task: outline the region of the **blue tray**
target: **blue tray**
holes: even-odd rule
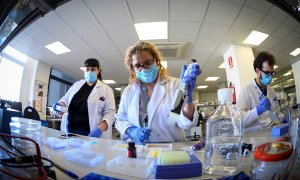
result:
[[[195,177],[202,176],[202,164],[200,160],[195,156],[194,155],[190,155],[191,160],[189,164],[169,165],[157,165],[157,161],[155,161],[155,178],[158,179],[173,179],[186,178],[190,178]]]

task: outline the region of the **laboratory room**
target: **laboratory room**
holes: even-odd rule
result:
[[[300,179],[300,0],[26,0],[0,0],[0,179],[40,180],[45,179],[63,180],[72,179],[94,180],[99,179],[230,179],[289,180]]]

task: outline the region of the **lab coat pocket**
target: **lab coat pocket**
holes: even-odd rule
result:
[[[99,100],[98,99],[97,106],[97,112],[99,116],[102,116],[104,105],[105,107],[105,101]]]

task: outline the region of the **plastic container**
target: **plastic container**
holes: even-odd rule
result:
[[[50,148],[54,149],[58,149],[65,148],[68,144],[68,140],[66,139],[62,139],[54,137],[46,137],[48,138],[43,138],[42,141],[42,143]]]
[[[16,136],[24,136],[30,138],[34,140],[40,145],[41,143],[40,128],[41,130],[41,122],[36,120],[29,119],[25,118],[13,117],[12,116],[10,125],[11,135]],[[31,141],[13,138],[12,139],[12,144],[22,151],[26,152],[26,154],[36,154],[36,150],[35,145]]]
[[[113,146],[112,145],[112,150],[123,151],[127,151],[128,144],[123,143],[119,143],[117,144]],[[141,152],[143,149],[143,145],[135,145],[136,149],[137,152]]]
[[[205,159],[203,171],[207,174],[210,174],[222,176],[228,176],[236,174],[239,170],[239,164],[241,152],[242,138],[243,131],[242,116],[240,112],[236,107],[232,105],[232,92],[229,88],[226,88],[218,90],[218,98],[220,105],[212,116],[208,120],[206,124],[206,131],[205,154],[204,159]]]
[[[72,146],[78,148],[90,148],[94,142],[90,142],[80,139],[74,138],[70,138],[65,140],[67,141],[69,146]]]
[[[104,155],[100,153],[96,153],[90,150],[77,148],[75,149],[69,150],[64,152],[64,157],[68,160],[84,166],[90,167],[94,167],[100,164],[104,161]]]
[[[125,156],[119,156],[107,162],[106,163],[107,171],[108,171],[129,176],[132,176],[140,178],[146,178],[151,174],[151,170],[153,165],[153,161],[146,161],[146,159],[136,158],[129,158]]]
[[[251,175],[253,179],[286,179],[286,175],[288,168],[290,158],[288,158],[292,155],[293,151],[293,148],[291,144],[286,142],[272,142],[270,143],[262,144],[256,148],[253,155],[254,155],[254,160],[252,166]]]

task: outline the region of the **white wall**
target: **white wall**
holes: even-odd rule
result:
[[[22,103],[22,109],[24,110],[25,107],[29,105],[32,105],[33,95],[34,83],[36,71],[38,63],[38,61],[28,58],[24,67],[23,75],[22,79],[22,83],[20,93],[20,100]]]
[[[300,61],[297,62],[293,64],[292,65],[293,72],[295,84],[296,91],[297,103],[298,104],[300,104]]]
[[[238,100],[241,88],[250,83],[256,76],[255,72],[253,69],[253,65],[254,57],[252,49],[249,47],[233,45],[224,53],[223,57],[225,62],[227,81],[229,82],[233,82],[236,92],[236,100]],[[231,56],[233,65],[234,66],[230,67],[229,64],[228,60]]]
[[[202,92],[204,93],[199,93],[199,102],[201,102],[208,101],[206,102],[217,100],[217,92],[208,92],[206,93]]]
[[[40,61],[39,60],[36,72],[35,79],[36,80],[49,84],[49,78],[51,70],[51,66]]]

